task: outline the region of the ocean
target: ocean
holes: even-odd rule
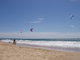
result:
[[[76,52],[80,52],[80,38],[73,38],[69,39],[71,38],[67,39],[68,38],[64,39],[23,39],[15,38],[17,43],[18,46],[28,46],[36,48],[50,49],[56,50],[65,51]],[[6,39],[0,39],[1,40],[4,42],[13,42],[13,40],[14,38],[8,38]]]

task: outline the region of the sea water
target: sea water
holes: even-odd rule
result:
[[[16,39],[17,45],[25,46],[29,46],[33,47],[42,48],[52,49],[66,51],[71,51],[80,52],[80,39],[79,38],[75,39],[74,38],[72,39]],[[3,40],[1,41],[8,42],[13,42],[13,40],[11,39],[6,39],[8,40]]]

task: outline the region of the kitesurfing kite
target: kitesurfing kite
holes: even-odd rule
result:
[[[33,32],[33,28],[32,29],[31,27],[30,32]]]
[[[74,15],[72,15],[71,14],[70,19],[73,19],[74,17]]]

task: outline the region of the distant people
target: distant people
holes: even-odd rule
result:
[[[16,40],[14,38],[13,43],[14,44],[16,45]]]
[[[9,43],[11,43],[10,40]]]

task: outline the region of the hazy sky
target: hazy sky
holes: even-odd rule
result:
[[[0,33],[0,38],[80,38],[80,33],[61,33],[57,32],[59,33],[51,32],[25,32],[21,33],[17,32],[18,33],[14,32],[16,33]]]
[[[32,26],[33,27],[35,32],[74,32],[72,33],[76,32],[80,32],[80,0],[0,0],[0,32],[22,32],[20,31],[25,32],[29,32],[29,30]],[[74,17],[71,19],[72,14]]]

